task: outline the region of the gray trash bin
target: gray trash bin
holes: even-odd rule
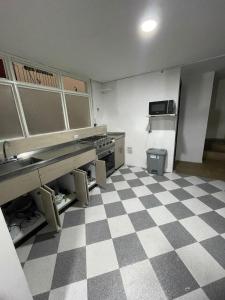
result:
[[[151,148],[146,151],[147,155],[147,169],[149,173],[151,173],[159,175],[163,175],[167,151],[166,149],[159,149]]]

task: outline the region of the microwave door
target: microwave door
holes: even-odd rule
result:
[[[149,105],[149,115],[151,115],[166,114],[167,112],[167,101],[160,101],[156,102],[150,102]]]

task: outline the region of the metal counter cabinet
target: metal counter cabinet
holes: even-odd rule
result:
[[[115,139],[115,169],[117,169],[125,163],[125,138],[126,137],[122,136],[119,138]]]

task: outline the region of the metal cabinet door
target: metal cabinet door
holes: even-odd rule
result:
[[[50,188],[50,187],[46,185],[42,186],[48,191],[51,193],[52,197],[53,206],[55,211],[56,220],[59,227],[61,228],[61,221],[59,217],[59,214],[57,206],[55,202],[55,191]]]
[[[120,138],[115,141],[115,169],[119,168],[120,166],[124,164],[125,160],[125,138]]]
[[[104,188],[106,187],[106,166],[105,161],[101,160],[97,160],[95,161],[96,169],[96,181],[97,185],[98,185]]]
[[[84,207],[89,205],[89,194],[87,182],[87,176],[86,172],[78,169],[74,170],[73,171],[75,186],[76,198],[82,203]]]
[[[55,231],[59,231],[59,228],[56,215],[54,206],[53,202],[53,198],[51,192],[42,187],[41,187],[38,189],[41,195],[42,201],[43,212],[44,212],[46,220],[47,220],[48,224],[50,224]]]

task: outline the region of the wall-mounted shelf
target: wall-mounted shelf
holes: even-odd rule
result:
[[[161,122],[160,123],[164,121],[164,119],[166,123],[170,122],[175,123],[176,121],[177,114],[160,114],[156,115],[149,115],[145,116],[149,119],[148,121],[148,125],[146,129],[149,133],[152,131],[152,124],[156,122],[152,121],[155,119],[156,121],[157,119]],[[158,123],[157,121],[156,123]]]
[[[178,115],[174,114],[161,114],[157,115],[149,115],[145,116],[148,118],[155,117],[175,117]]]

